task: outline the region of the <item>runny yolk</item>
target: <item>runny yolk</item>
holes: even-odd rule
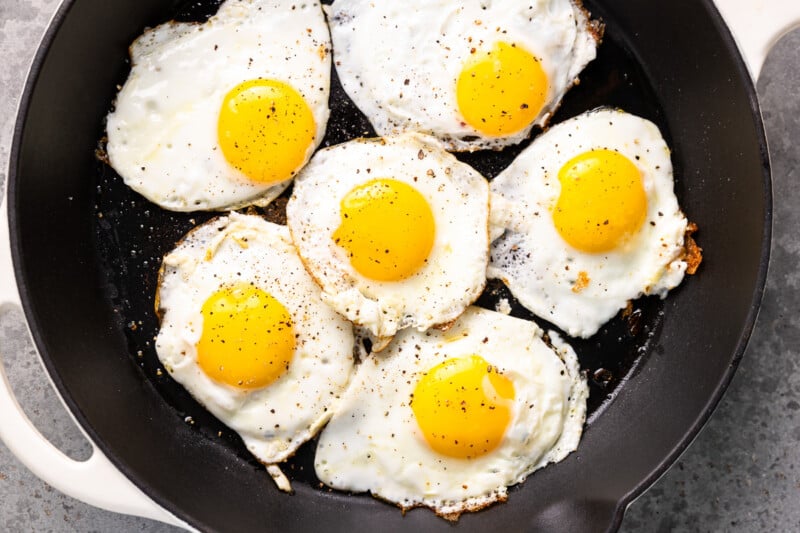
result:
[[[427,444],[436,452],[453,458],[470,459],[483,455],[495,449],[503,439],[511,420],[510,405],[515,395],[513,382],[501,374],[483,358],[477,354],[464,357],[451,358],[429,370],[416,385],[410,405]]]
[[[465,122],[480,132],[493,136],[505,136],[518,132],[530,124],[539,114],[544,105],[548,90],[548,80],[539,60],[520,46],[499,41],[487,52],[477,54],[465,63],[457,81],[456,94],[458,108]]]
[[[356,271],[370,279],[380,281],[399,281],[415,273],[426,261],[434,243],[435,233],[435,223],[432,211],[425,197],[412,186],[396,179],[375,179],[354,188],[345,195],[341,202],[341,223],[333,235],[334,241],[347,251],[351,264]]]
[[[291,178],[304,162],[315,137],[316,127],[312,111],[303,97],[291,86],[281,81],[262,79],[256,79],[240,83],[225,96],[218,120],[218,140],[223,153],[228,162],[254,182],[265,184],[275,184]]]
[[[202,307],[203,324],[201,337],[197,345],[198,364],[211,379],[236,387],[246,389],[265,387],[275,381],[288,369],[294,353],[295,339],[291,316],[284,306],[275,298],[261,289],[243,283],[220,289],[209,297]]]
[[[623,244],[640,229],[645,219],[647,210],[647,199],[640,170],[630,159],[615,151],[600,149],[583,153],[568,161],[559,171],[558,176],[561,186],[561,192],[553,212],[553,218],[556,229],[563,239],[573,247],[584,252],[597,253],[610,251]]]

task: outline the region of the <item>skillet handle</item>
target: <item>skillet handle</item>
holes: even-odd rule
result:
[[[95,445],[73,418],[92,446],[92,456],[86,461],[72,460],[49,442],[34,426],[24,413],[13,394],[5,372],[1,347],[0,349],[0,438],[14,455],[37,476],[61,492],[91,505],[114,512],[150,518],[189,530],[194,529],[155,503],[117,469]],[[15,279],[10,249],[7,201],[0,208],[0,309],[12,304],[21,305]]]
[[[796,0],[713,0],[717,8],[730,29],[745,60],[753,80],[757,80],[767,54],[772,46],[787,32],[800,25],[800,1]]]

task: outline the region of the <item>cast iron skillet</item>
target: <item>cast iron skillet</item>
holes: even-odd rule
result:
[[[104,453],[149,496],[188,523],[203,530],[347,530],[353,528],[448,530],[453,526],[423,509],[405,513],[364,495],[348,495],[319,488],[313,474],[313,443],[303,447],[286,468],[297,494],[281,494],[234,434],[199,406],[160,369],[151,342],[157,327],[151,304],[159,259],[185,231],[212,215],[166,213],[130,191],[95,154],[116,89],[128,72],[126,47],[145,28],[172,18],[199,20],[214,10],[215,2],[71,0],[64,3],[45,42],[50,48],[38,55],[20,111],[10,165],[8,205],[12,253],[24,311],[47,369],[72,412]],[[706,259],[698,275],[687,280],[665,300],[637,300],[632,318],[619,317],[592,339],[574,343],[592,385],[589,420],[579,449],[564,461],[540,471],[510,491],[509,502],[459,519],[458,529],[591,531],[617,528],[627,503],[657,478],[687,446],[716,405],[742,354],[756,316],[766,270],[770,230],[771,196],[766,146],[752,82],[729,34],[710,0],[665,3],[636,0],[585,0],[586,8],[606,22],[606,37],[599,54],[564,101],[555,122],[600,105],[617,106],[657,122],[673,150],[677,194],[686,214],[700,226],[699,240]],[[332,122],[325,143],[331,144],[372,131],[334,81]],[[492,178],[518,151],[463,155],[467,161]],[[479,303],[491,308],[504,289],[491,284]],[[262,214],[279,219],[280,209],[268,209]],[[518,305],[513,314],[529,317]]]

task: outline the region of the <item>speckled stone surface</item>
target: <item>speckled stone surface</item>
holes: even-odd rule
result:
[[[630,506],[621,529],[624,533],[681,531],[736,532],[800,531],[800,312],[800,234],[800,151],[796,147],[800,129],[800,30],[784,37],[772,51],[757,83],[772,156],[775,206],[772,258],[763,306],[749,347],[730,389],[707,426],[671,470]],[[0,443],[0,532],[44,531],[178,531],[153,521],[101,511],[61,494],[35,477]],[[0,308],[0,344],[12,386],[27,413],[48,439],[70,456],[81,460],[90,454],[90,448],[52,392],[27,337],[19,310]],[[4,183],[16,107],[28,67],[47,23],[58,4],[58,0],[0,0],[0,183]]]

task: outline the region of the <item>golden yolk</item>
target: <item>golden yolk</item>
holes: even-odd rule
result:
[[[576,249],[591,253],[607,252],[619,246],[638,231],[645,220],[647,209],[647,199],[640,170],[626,157],[612,150],[601,149],[583,153],[570,160],[560,169],[558,176],[561,186],[561,192],[553,213],[555,227],[564,240]]]
[[[257,79],[240,83],[225,96],[218,121],[218,140],[224,156],[231,165],[242,172],[252,181],[265,184],[275,184],[291,178],[304,162],[308,151],[312,145],[316,134],[316,126],[312,111],[303,97],[288,84],[276,80]]]
[[[413,187],[403,182],[391,179],[375,179],[352,189],[341,201],[341,224],[333,235],[335,242],[347,251],[352,267],[363,276],[378,281],[399,281],[415,273],[425,262],[432,248],[435,236],[435,221],[427,200]]]
[[[465,459],[475,458],[490,452],[500,444],[511,421],[511,410],[509,406],[515,395],[513,383],[478,355],[471,355],[466,357],[449,359],[428,371],[416,385],[411,404],[417,422],[429,446],[435,451],[446,456]]]
[[[208,298],[202,307],[203,325],[202,334],[197,346],[198,364],[208,376],[215,380],[235,387],[249,389],[267,386],[280,377],[288,368],[294,354],[295,340],[291,316],[284,306],[272,296],[260,289],[247,284],[238,284],[231,287],[223,287]]]
[[[467,61],[457,81],[456,92],[458,108],[466,123],[482,133],[493,136],[505,136],[518,132],[530,124],[539,114],[544,104],[548,90],[548,80],[539,60],[530,53],[519,46],[499,41],[491,50]]]

